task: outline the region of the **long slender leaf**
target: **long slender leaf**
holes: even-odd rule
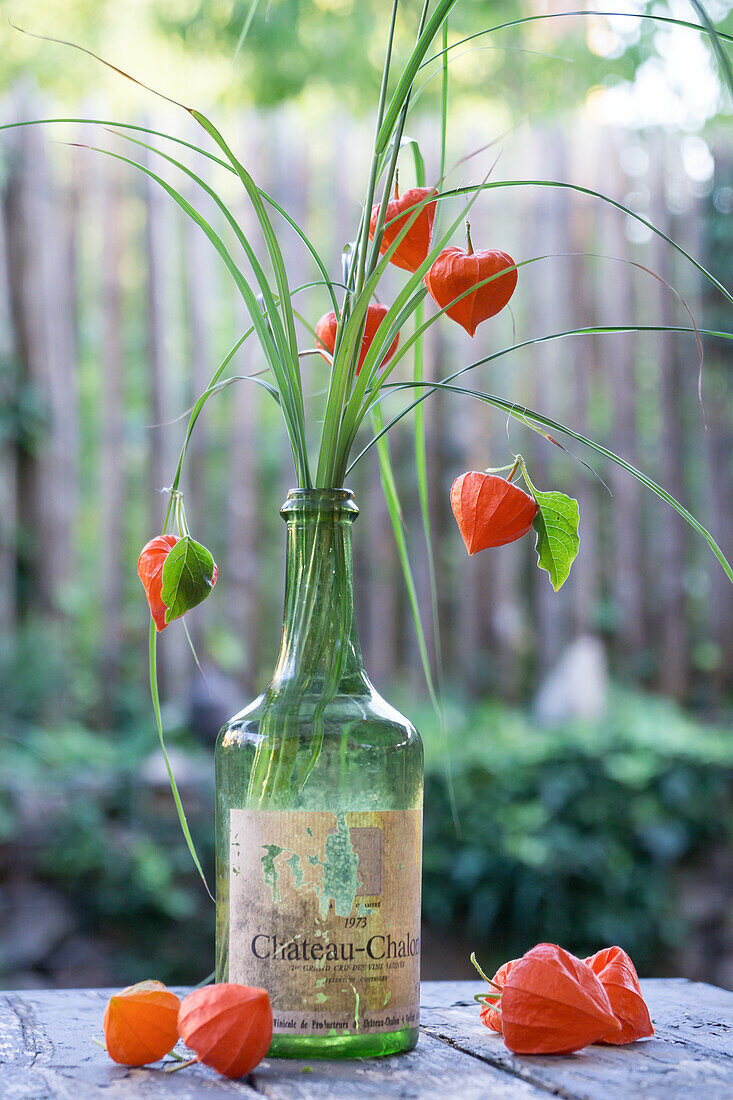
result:
[[[566,189],[598,199],[616,208],[632,219],[637,221],[663,240],[689,261],[698,271],[718,289],[729,302],[733,303],[733,294],[697,260],[670,237],[651,222],[616,200],[602,193],[589,188],[567,182],[548,180],[530,180],[493,181],[454,189],[440,194],[437,201],[472,192],[477,189],[483,191],[511,187],[540,187]]]
[[[283,405],[292,403],[295,419],[295,432],[289,433],[298,477],[306,487],[311,485],[305,441],[305,417],[294,321],[290,300],[287,275],[280,248],[266,212],[259,191],[250,175],[236,157],[215,125],[199,111],[159,92],[128,74],[89,49],[67,41],[30,33],[33,37],[72,47],[90,56],[133,83],[189,112],[216,143],[236,171],[248,194],[263,233],[273,267],[280,297],[290,349],[285,365],[290,381],[289,393],[282,392]],[[151,178],[156,178],[174,198],[176,192],[157,177],[150,173]]]
[[[296,334],[287,273],[279,243],[273,229],[257,186],[251,176],[235,155],[215,125],[200,111],[191,108],[190,113],[216,143],[233,166],[249,197],[261,228],[274,272],[280,298],[291,353],[286,362],[287,370],[290,378],[292,395],[298,427],[300,460],[297,468],[304,487],[310,487],[312,483],[310,475],[307,451],[305,447],[305,413]]]
[[[371,294],[363,291],[364,280],[367,276],[367,257],[372,205],[374,199],[377,179],[381,169],[381,158],[375,147],[372,157],[366,195],[357,236],[356,253],[350,268],[349,285],[336,335],[336,340],[331,368],[319,450],[317,474],[319,484],[329,484],[336,480],[334,466],[338,448],[338,438],[345,399],[356,377],[359,352],[366,319],[368,303]],[[398,5],[399,0],[393,0],[378,103],[376,125],[379,133],[385,111]],[[379,217],[383,226],[384,197]],[[391,187],[391,173],[384,189]],[[382,230],[378,226],[377,248]],[[391,164],[392,171],[395,163],[394,157]]]
[[[303,432],[297,418],[297,412],[292,409],[292,391],[283,372],[279,356],[256,298],[248,282],[238,267],[220,236],[216,233],[207,221],[179,192],[154,172],[138,162],[103,148],[92,147],[97,151],[136,168],[160,185],[203,231],[222,258],[244,300],[269,363],[277,380],[284,413],[288,427],[288,432],[297,473],[305,478],[307,462]]]
[[[430,250],[424,261],[409,278],[388,310],[375,334],[363,363],[361,373],[355,384],[343,414],[342,439],[338,441],[334,451],[337,457],[334,467],[342,478],[345,474],[350,450],[357,431],[366,412],[364,401],[367,389],[371,384],[378,388],[381,384],[381,379],[388,377],[394,366],[388,363],[375,383],[377,367],[393,337],[394,327],[416,291],[423,293],[423,278],[446,242],[464,218],[477,198],[475,194],[443,235],[433,239]],[[397,248],[420,212],[432,199],[427,197],[414,206],[414,211],[395,237],[365,286],[364,293],[370,295],[376,288],[383,272]],[[405,353],[405,347],[410,347],[414,343],[415,333],[412,338],[396,353],[401,359]]]
[[[603,11],[583,9],[533,15],[512,20],[483,29],[446,46],[425,60],[420,67],[427,66],[469,42],[481,37],[514,27],[543,20],[583,16],[596,18],[600,16],[650,20],[657,23],[674,25],[693,30],[706,35],[713,35],[718,39],[733,42],[733,36],[716,29],[710,20],[710,27],[668,16],[646,12],[614,11]]]
[[[384,496],[386,501],[406,585],[407,592],[417,636],[418,648],[424,675],[433,706],[439,714],[441,709],[433,679],[414,577],[409,555],[399,503],[386,437],[382,436],[377,446],[380,474]],[[375,431],[379,430],[381,423],[379,411],[375,409],[374,418]]]
[[[234,54],[232,60],[234,62],[238,56],[244,44],[259,5],[260,0],[251,0],[250,6],[237,42]]]
[[[432,41],[458,0],[440,0],[426,24],[403,70],[379,130],[375,144],[375,151],[379,153],[386,149],[399,116],[408,97],[416,74]]]
[[[211,900],[215,900],[210,890],[191,835],[187,819],[168,754],[164,739],[157,678],[157,633],[155,625],[151,617],[149,635],[149,667],[151,694],[160,746],[164,759],[171,789],[178,814],[180,824],[189,851],[206,890]]]
[[[453,306],[475,290],[501,277],[506,270],[514,270],[543,260],[555,258],[559,256],[588,255],[584,253],[552,253],[526,259],[490,276],[458,295],[451,301],[437,311],[412,333],[402,344],[382,370],[367,396],[367,400],[354,422],[356,429],[367,413],[375,397],[415,342],[427,328],[434,324]],[[610,259],[637,267],[659,280],[679,299],[692,321],[691,331],[695,333],[700,359],[700,381],[698,387],[700,391],[702,374],[702,349],[699,329],[685,301],[673,287],[647,268],[634,261],[619,257],[599,256],[592,254],[599,258]],[[390,346],[383,341],[375,355],[382,355],[382,349]],[[375,344],[381,330],[381,325],[374,339]],[[664,331],[671,331],[670,326],[663,326]],[[365,367],[370,359],[368,355],[364,362]],[[383,324],[388,321],[389,313],[384,319]],[[354,430],[349,446],[356,434]]]
[[[97,125],[116,131],[125,129],[160,138],[188,149],[216,164],[235,176],[236,170],[226,160],[195,144],[186,140],[153,128],[121,121],[72,117],[51,118],[27,120],[0,125],[0,131],[29,126],[64,123],[68,124]],[[331,280],[324,262],[313,243],[301,227],[275,199],[262,188],[258,188],[263,200],[275,210],[296,233],[309,252],[324,279],[324,283],[329,291],[334,309],[338,311],[337,300],[333,289],[336,284]]]
[[[378,261],[387,206],[391,196],[393,183],[395,182],[399,154],[402,144],[403,134],[412,94],[412,87],[409,88],[391,136],[390,147],[387,151],[387,168],[382,197],[379,207],[374,233],[367,260],[366,275],[371,274]],[[417,29],[418,42],[427,22],[430,0],[424,0]],[[380,177],[383,163],[380,153],[375,148],[374,161],[380,165]],[[361,285],[357,284],[357,293]]]
[[[722,36],[717,30],[704,5],[698,0],[689,0],[704,25],[706,31],[712,38],[712,42],[719,66],[724,76],[729,92],[733,97],[733,67],[727,54],[722,45]]]
[[[150,151],[175,167],[200,187],[213,201],[222,213],[243,249],[254,274],[262,296],[267,316],[273,329],[275,338],[283,358],[287,355],[288,351],[285,335],[275,296],[253,248],[234,215],[215,190],[206,183],[203,179],[181,162],[159,149],[128,134],[119,133],[115,135]]]
[[[442,699],[443,670],[436,571],[430,512],[430,498],[427,459],[427,444],[424,407],[422,403],[415,408],[414,425],[414,441],[415,463],[422,526],[427,558],[436,670],[437,694]],[[423,342],[421,337],[414,343],[413,376],[416,382],[422,382],[424,377],[424,356]],[[424,160],[418,143],[411,140],[417,187],[424,187],[426,183]],[[424,320],[424,305],[422,301],[416,305],[414,312],[415,328],[419,330]],[[447,115],[444,110],[441,163],[441,177],[445,153],[445,128],[447,124]],[[442,704],[438,716],[441,722],[445,716]],[[443,29],[447,36],[447,19]],[[447,93],[444,104],[447,109]]]
[[[695,333],[694,328],[686,326],[633,325],[621,326],[588,326],[530,338],[492,353],[462,368],[440,380],[444,384],[450,382],[463,375],[510,353],[533,345],[576,336],[595,335],[608,335],[639,332],[666,332]],[[429,391],[426,391],[395,415],[386,425],[384,431],[389,430],[429,396]],[[346,471],[346,477],[355,466],[378,441],[378,437],[374,436],[350,463]],[[698,335],[733,340],[733,333],[697,328]],[[405,387],[408,383],[387,383],[381,388],[388,392]]]

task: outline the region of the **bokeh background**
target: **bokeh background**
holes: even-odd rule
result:
[[[574,446],[598,475],[492,409],[441,395],[426,405],[433,536],[448,736],[442,735],[429,703],[373,451],[357,466],[350,483],[363,510],[355,532],[360,628],[367,664],[377,687],[417,722],[426,741],[425,864],[425,977],[467,977],[472,948],[489,968],[545,939],[584,954],[618,941],[645,973],[682,974],[733,987],[732,710],[733,590],[701,538],[632,478]],[[158,156],[101,127],[68,122],[0,134],[0,985],[15,987],[127,984],[148,977],[196,983],[211,970],[213,914],[181,838],[156,739],[147,683],[147,610],[134,566],[141,545],[159,531],[188,408],[246,324],[233,287],[207,242],[165,195],[133,167],[88,148],[101,147],[157,168]],[[729,107],[712,53],[695,32],[636,19],[593,14],[513,26],[455,49],[450,84],[449,184],[491,179],[571,181],[605,193],[658,226],[728,285],[733,274],[733,156]],[[256,179],[303,224],[337,274],[343,245],[354,236],[365,182],[388,8],[384,0],[262,0],[241,51],[236,48],[250,5],[242,0],[4,0],[1,14],[29,30],[82,43],[159,90],[212,114]],[[192,830],[212,876],[212,747],[219,724],[263,687],[273,666],[281,617],[284,533],[277,509],[293,477],[277,412],[255,386],[242,383],[213,398],[195,432],[184,487],[192,530],[215,554],[221,578],[211,598],[188,618],[208,682],[195,669],[180,623],[165,631],[159,649],[167,737]],[[636,463],[687,505],[730,553],[733,549],[731,350],[726,341],[703,337],[705,421],[697,398],[699,359],[694,336],[685,332],[587,336],[524,346],[475,371],[475,384],[561,419]],[[471,213],[474,245],[551,258],[523,268],[511,309],[479,328],[473,343],[447,319],[433,327],[425,350],[429,377],[535,337],[588,325],[689,326],[688,306],[701,328],[731,330],[731,309],[692,265],[635,219],[590,196],[529,186],[491,191]],[[468,560],[448,507],[450,482],[465,469],[500,465],[521,449],[540,488],[560,488],[581,501],[581,553],[559,596],[536,568],[530,539]],[[134,121],[196,142],[202,138],[186,115],[69,48],[24,36],[1,21],[0,110],[3,122],[44,117]],[[390,439],[427,635],[434,633],[427,558],[415,485],[413,429],[406,419]],[[468,0],[450,23],[451,41],[514,18],[562,12],[557,0]],[[439,79],[430,65],[407,127],[423,148],[429,180],[439,175]],[[234,184],[192,153],[186,160],[222,190],[256,238],[252,213]],[[296,238],[280,227],[294,286],[317,277]],[[696,19],[692,4],[624,3],[596,7]],[[308,357],[303,368],[314,417],[324,394],[325,364]],[[329,307],[323,289],[302,292],[299,307],[311,324]],[[401,51],[407,50],[416,4],[405,3],[397,25]],[[261,369],[256,350],[246,345],[233,364],[238,375]],[[218,225],[221,221],[188,183],[160,168]],[[709,0],[711,16],[733,32],[729,0]],[[395,270],[384,295],[403,284]],[[405,155],[402,186],[414,179]]]

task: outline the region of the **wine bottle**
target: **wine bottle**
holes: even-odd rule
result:
[[[219,736],[216,753],[217,866],[217,979],[264,987],[270,994],[275,1022],[270,1056],[339,1058],[383,1055],[411,1049],[417,1041],[419,1018],[420,896],[423,755],[421,741],[413,725],[377,694],[364,669],[355,622],[351,534],[358,510],[349,490],[291,490],[281,512],[287,524],[285,609],[280,652],[273,678],[263,694],[226,724]]]

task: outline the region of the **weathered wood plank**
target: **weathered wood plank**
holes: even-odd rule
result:
[[[168,1074],[162,1068],[136,1069],[116,1065],[94,1041],[103,1039],[101,1024],[104,1007],[110,992],[93,989],[7,993],[0,996],[0,1095],[3,1100],[90,1100],[98,1096],[107,1100],[120,1100],[127,1097],[176,1098],[180,1100],[196,1100],[210,1096],[252,1097],[256,1092],[245,1082],[229,1082],[204,1067],[193,1066],[180,1073]]]
[[[706,1100],[729,1100],[733,1094],[733,993],[683,979],[649,980],[641,982],[657,1032],[655,1038],[625,1047],[593,1046],[573,1055],[560,1057],[516,1056],[507,1051],[500,1036],[493,1035],[480,1022],[472,995],[482,990],[482,983],[423,983],[421,1019],[424,1031],[557,1095],[585,1100],[623,1100],[642,1095],[649,1100],[668,1100],[705,1094]]]
[[[115,1065],[93,1040],[102,1038],[101,1019],[109,990],[65,990],[0,994],[0,1097],[4,1100],[75,1100],[98,1097],[108,1100],[123,1100],[128,1097],[175,1098],[179,1100],[199,1100],[208,1097],[249,1097],[259,1094],[278,1100],[349,1100],[389,1097],[418,1097],[422,1100],[440,1100],[451,1095],[454,1082],[460,1078],[462,1100],[482,1100],[489,1095],[495,1100],[541,1100],[544,1091],[430,1036],[423,1036],[416,1050],[402,1057],[368,1061],[336,1062],[264,1061],[249,1081],[229,1082],[204,1066],[192,1066],[171,1075],[159,1067],[132,1069]]]
[[[508,1052],[500,1039],[481,1025],[473,996],[482,983],[423,983],[423,1034],[416,1050],[398,1058],[349,1062],[264,1061],[248,1081],[230,1082],[197,1065],[170,1076],[160,1066],[135,1070],[114,1065],[92,1040],[101,1038],[101,1018],[109,990],[30,991],[0,994],[0,1096],[5,1100],[95,1100],[124,1100],[128,1097],[194,1099],[222,1096],[239,1097],[267,1096],[273,1100],[343,1100],[397,1097],[436,1100],[460,1095],[461,1100],[539,1100],[549,1094],[580,1100],[625,1100],[642,1095],[651,1100],[680,1100],[704,1094],[706,1100],[728,1100],[733,1094],[733,993],[679,979],[643,982],[657,1030],[656,1038],[626,1048],[596,1047],[565,1057],[517,1057]]]
[[[353,1100],[371,1100],[375,1098],[415,1098],[421,1100],[446,1100],[459,1094],[462,1100],[540,1100],[547,1095],[544,1090],[464,1053],[429,1035],[422,1035],[416,1049],[405,1055],[381,1059],[337,1062],[266,1062],[252,1075],[252,1082],[257,1092],[276,1100]]]

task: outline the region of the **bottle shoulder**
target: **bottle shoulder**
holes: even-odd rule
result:
[[[217,742],[217,751],[257,742],[270,735],[280,737],[284,721],[291,731],[298,730],[299,740],[313,737],[314,724],[320,728],[325,739],[346,738],[349,743],[381,744],[392,749],[401,748],[422,754],[422,741],[413,723],[382,697],[369,683],[365,689],[357,693],[337,694],[324,703],[322,693],[263,693],[231,718],[221,729]]]

